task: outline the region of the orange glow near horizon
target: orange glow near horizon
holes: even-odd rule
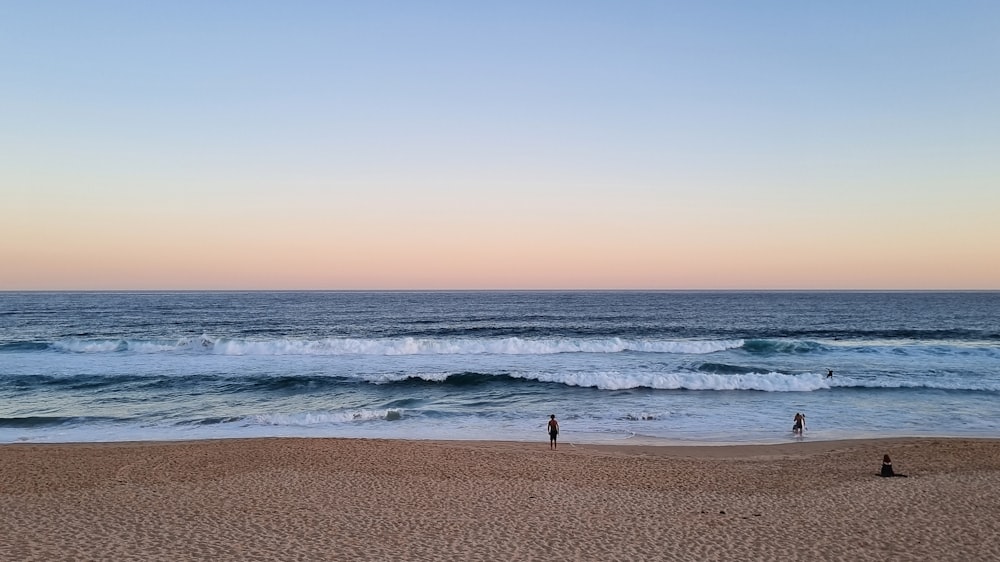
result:
[[[511,229],[488,219],[446,222],[439,226],[413,221],[396,224],[401,230],[363,228],[364,221],[325,226],[319,219],[282,222],[249,219],[250,224],[200,222],[128,221],[129,230],[103,216],[90,228],[76,224],[77,235],[61,234],[52,229],[26,230],[0,244],[0,260],[6,265],[0,279],[1,290],[254,289],[779,289],[997,289],[1000,260],[961,242],[970,233],[920,233],[918,228],[896,230],[893,236],[882,235],[877,229],[839,232],[788,225],[771,231],[732,215],[714,221],[729,224],[729,231],[690,220],[603,225],[583,219],[524,222]]]

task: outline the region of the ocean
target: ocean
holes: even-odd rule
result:
[[[560,419],[562,443],[624,443],[655,438],[665,443],[758,443],[898,436],[1000,437],[1000,292],[704,292],[464,291],[450,292],[0,292],[0,442],[76,442],[205,439],[274,436],[547,441],[545,425],[550,413]],[[790,432],[795,412],[806,414],[806,430],[800,438]]]

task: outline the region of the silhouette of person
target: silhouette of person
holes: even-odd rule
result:
[[[804,414],[797,412],[793,419],[793,434],[801,435],[803,431],[805,422],[805,418]]]
[[[884,454],[883,459],[881,467],[880,476],[885,477],[907,477],[907,475],[895,473],[893,467],[889,454]]]
[[[550,449],[557,449],[557,438],[559,431],[559,424],[554,414],[551,414],[548,422],[547,427],[550,439]]]

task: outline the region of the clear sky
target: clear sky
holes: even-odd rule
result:
[[[0,18],[0,289],[1000,289],[1000,1],[737,1],[259,2],[97,1],[4,2]]]

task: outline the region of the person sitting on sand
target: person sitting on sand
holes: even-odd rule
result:
[[[903,474],[896,474],[893,469],[892,462],[889,455],[885,454],[882,462],[880,476],[885,477],[908,477]]]
[[[803,431],[805,422],[805,418],[804,414],[797,412],[793,419],[793,434],[801,435]]]
[[[547,427],[550,438],[550,449],[557,449],[557,438],[559,431],[559,425],[554,414],[551,414],[548,423]]]

